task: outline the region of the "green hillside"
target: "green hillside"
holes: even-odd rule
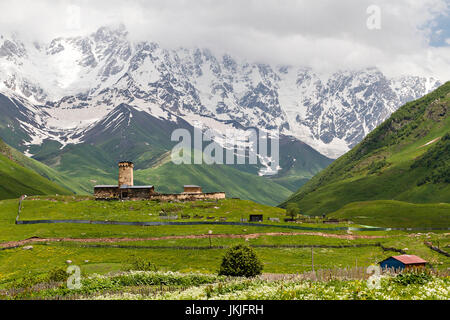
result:
[[[33,171],[43,177],[72,192],[80,194],[85,194],[86,192],[81,185],[74,180],[62,174],[40,162],[26,156],[17,150],[11,147],[6,144],[0,139],[0,154],[2,154],[16,163],[20,165]]]
[[[392,200],[375,200],[377,201],[355,202],[348,204],[335,212],[328,215],[330,217],[350,220],[356,223],[363,225],[386,227],[396,227],[400,228],[404,227],[419,228],[437,228],[450,225],[450,204],[446,203],[430,204],[416,204]]]
[[[177,165],[168,161],[160,166],[153,168],[135,171],[135,179],[145,184],[150,184],[155,185],[156,191],[161,192],[174,193],[178,193],[183,191],[183,185],[188,184],[192,184],[201,185],[204,192],[226,191],[227,197],[236,197],[257,202],[262,204],[275,205],[293,193],[288,189],[266,178],[238,170],[232,166],[224,165]]]
[[[16,198],[24,194],[31,195],[62,194],[64,195],[71,194],[71,192],[41,176],[32,170],[24,167],[13,161],[1,153],[0,154],[0,199],[7,199]]]
[[[280,165],[281,169],[275,176],[268,176],[269,179],[281,185],[294,192],[303,185],[316,174],[331,164],[333,160],[324,156],[308,145],[296,139],[292,139],[291,137],[282,137],[280,140]]]
[[[54,151],[49,147],[49,157],[42,157],[41,153],[35,158],[46,165],[50,167],[71,181],[80,186],[81,194],[92,194],[94,186],[98,184],[117,184],[117,179],[118,171],[116,162],[109,158],[107,153],[92,145],[86,144],[72,144],[67,146],[61,151]],[[43,145],[48,144],[57,143],[47,141]],[[59,147],[54,149],[59,150]]]
[[[450,81],[435,91],[415,101],[408,103],[397,110],[392,116],[373,131],[358,145],[313,178],[280,206],[284,207],[291,202],[297,203],[304,213],[312,215],[330,214],[353,202],[380,200],[395,200],[413,203],[441,203],[448,202],[450,198],[450,119],[447,114],[450,104]]]

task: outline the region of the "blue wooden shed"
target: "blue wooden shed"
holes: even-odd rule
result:
[[[389,269],[402,270],[410,268],[424,267],[426,265],[427,261],[417,256],[413,255],[401,255],[397,256],[392,256],[384,260],[379,263],[382,270],[383,269]]]

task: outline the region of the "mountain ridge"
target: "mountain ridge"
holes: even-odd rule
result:
[[[405,102],[418,98],[439,85],[439,81],[430,77],[407,76],[389,79],[376,68],[337,72],[325,78],[308,68],[292,66],[275,66],[238,60],[228,55],[215,56],[207,49],[185,49],[167,50],[152,42],[133,42],[128,39],[126,28],[121,26],[116,28],[102,27],[87,37],[56,38],[48,44],[26,44],[17,39],[4,39],[0,47],[0,93],[12,92],[26,98],[35,105],[40,105],[49,114],[43,117],[44,127],[58,129],[61,135],[68,136],[81,131],[122,102],[138,106],[151,114],[163,117],[169,112],[177,115],[193,125],[197,121],[208,123],[208,119],[235,121],[245,127],[256,127],[266,130],[277,130],[286,135],[291,135],[308,144],[328,157],[335,158],[347,151]],[[52,65],[50,69],[39,69],[40,65]],[[75,111],[82,122],[73,121]],[[212,122],[207,125],[211,128],[219,124]],[[35,63],[41,59],[45,64]]]
[[[138,169],[144,170],[160,163],[174,144],[169,141],[171,131],[178,127],[212,131],[215,141],[221,142],[229,130],[243,146],[246,128],[255,128],[271,133],[280,134],[280,169],[277,175],[266,177],[285,194],[285,189],[294,191],[338,156],[356,144],[401,104],[424,94],[439,84],[439,80],[429,77],[407,76],[390,79],[376,68],[360,70],[346,70],[324,77],[305,67],[272,65],[239,60],[229,55],[215,55],[207,49],[193,48],[166,49],[153,42],[144,41],[134,42],[128,39],[126,27],[114,28],[103,27],[88,36],[57,38],[48,43],[35,43],[23,42],[16,37],[0,37],[0,108],[7,116],[0,119],[0,136],[16,149],[60,171],[83,187],[83,192],[90,192],[95,181],[115,182],[116,160],[125,158],[136,161]],[[232,167],[238,170],[256,175],[266,172],[261,164]]]

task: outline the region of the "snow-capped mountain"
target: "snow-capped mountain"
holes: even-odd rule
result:
[[[325,76],[300,66],[276,66],[239,60],[227,55],[218,56],[206,49],[165,49],[152,42],[131,42],[124,26],[116,28],[103,27],[89,36],[55,39],[49,43],[24,42],[16,35],[0,35],[0,93],[21,101],[32,115],[19,120],[22,128],[29,136],[22,139],[30,155],[33,146],[47,139],[58,141],[62,146],[84,142],[82,134],[105,119],[115,107],[123,103],[162,119],[173,121],[183,120],[192,125],[211,128],[221,133],[239,126],[278,130],[285,136],[292,136],[308,144],[326,156],[336,158],[355,145],[402,104],[422,96],[440,85],[439,80],[411,75],[398,78],[388,78],[376,68],[354,71],[344,71]]]

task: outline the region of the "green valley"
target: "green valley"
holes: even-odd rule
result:
[[[83,132],[83,138],[79,143],[63,145],[57,141],[45,139],[38,145],[25,144],[30,141],[19,123],[26,118],[20,118],[25,107],[19,100],[0,95],[0,110],[9,116],[1,119],[0,134],[6,141],[19,150],[31,153],[33,159],[29,159],[16,150],[12,151],[16,162],[35,171],[44,177],[77,194],[92,194],[94,186],[100,184],[115,184],[117,180],[117,162],[123,160],[134,161],[136,172],[136,184],[153,184],[159,192],[179,192],[184,184],[199,184],[207,191],[225,191],[229,197],[237,197],[275,206],[333,161],[304,143],[292,137],[284,136],[280,137],[280,163],[281,169],[276,176],[259,176],[262,164],[198,165],[174,165],[170,160],[170,153],[176,142],[170,140],[172,132],[177,129],[185,129],[191,132],[195,129],[190,124],[171,113],[169,120],[156,117],[127,104],[120,104],[114,108],[102,119]],[[11,132],[20,132],[20,136]],[[18,141],[19,136],[24,138]]]

